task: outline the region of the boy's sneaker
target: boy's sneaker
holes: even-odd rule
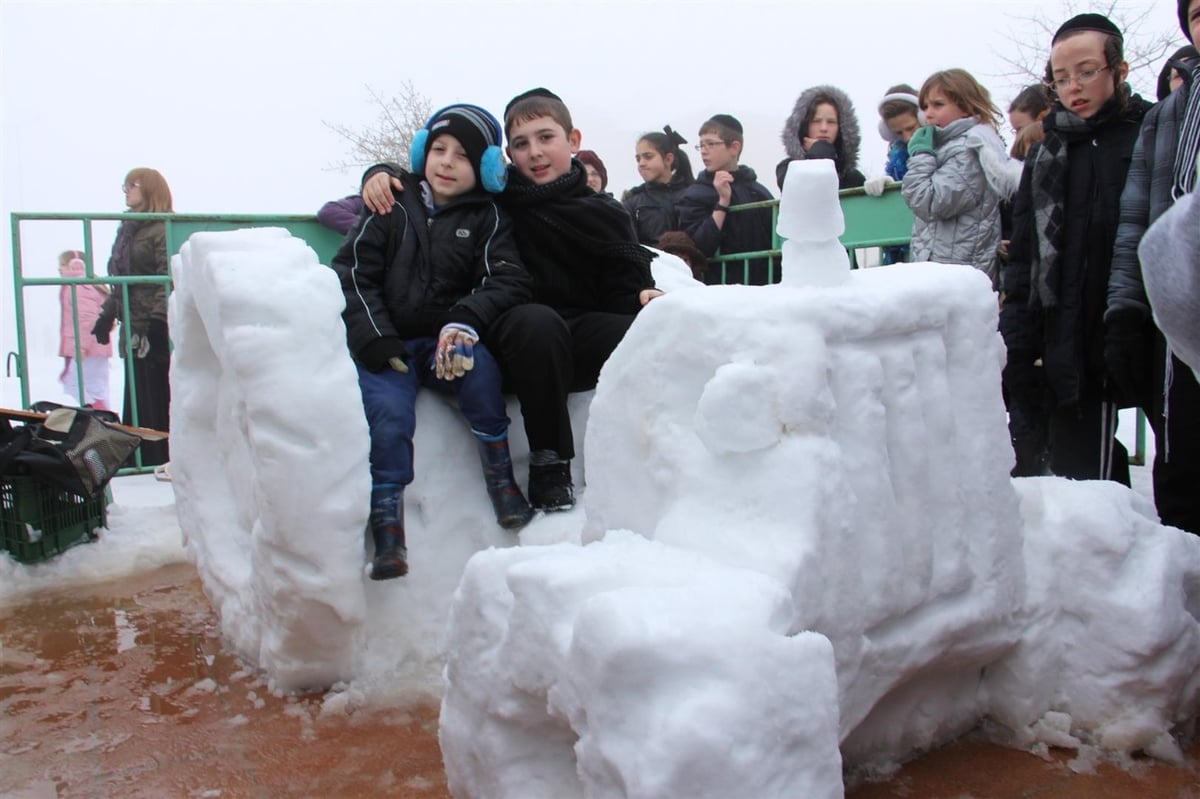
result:
[[[575,502],[569,461],[544,465],[531,465],[529,473],[529,502],[534,509],[548,511],[568,510],[574,506]]]

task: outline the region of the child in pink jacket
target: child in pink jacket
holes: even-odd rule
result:
[[[65,392],[75,403],[80,401],[78,381],[79,368],[76,362],[76,341],[73,317],[78,316],[78,328],[81,332],[79,348],[84,386],[82,404],[98,409],[109,409],[109,365],[112,352],[111,344],[101,344],[90,334],[107,296],[106,285],[74,285],[75,300],[72,304],[72,286],[64,285],[60,291],[61,317],[60,354],[64,360],[64,368],[59,377]],[[59,255],[59,274],[64,277],[84,277],[85,265],[80,251],[68,250]]]

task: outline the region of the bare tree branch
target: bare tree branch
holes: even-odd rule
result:
[[[1159,71],[1175,44],[1177,37],[1173,29],[1152,29],[1149,21],[1154,8],[1150,3],[1127,0],[1107,0],[1088,2],[1073,0],[1060,0],[1058,14],[1043,12],[1030,16],[1016,18],[1019,28],[1004,35],[1007,45],[1003,51],[993,51],[1007,67],[993,77],[1009,81],[1009,93],[1014,96],[1025,86],[1039,82],[1043,79],[1053,34],[1064,21],[1079,13],[1088,12],[1100,13],[1110,18],[1124,34],[1126,59],[1130,66],[1129,82],[1136,91],[1153,98]]]
[[[347,157],[330,165],[327,169],[340,171],[352,168],[359,168],[386,161],[407,165],[409,161],[411,141],[415,132],[423,127],[433,110],[430,99],[418,92],[410,81],[404,81],[396,94],[389,98],[368,85],[364,86],[371,101],[378,109],[378,116],[372,125],[363,129],[322,121],[326,127],[343,138],[350,146]]]

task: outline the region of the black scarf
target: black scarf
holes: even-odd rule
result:
[[[1197,154],[1200,149],[1200,61],[1192,66],[1188,100],[1180,129],[1174,166],[1173,195],[1175,199],[1194,190],[1196,183]]]
[[[130,274],[132,241],[135,234],[143,225],[143,220],[126,220],[120,224],[107,267],[108,274],[118,276]]]
[[[638,244],[631,218],[621,205],[610,197],[598,195],[587,187],[585,171],[581,163],[573,159],[570,171],[548,184],[535,185],[513,168],[509,169],[508,184],[500,200],[513,219],[519,249],[527,267],[535,279],[535,294],[539,300],[586,309],[611,309],[620,294],[624,299],[654,285],[649,266],[654,257],[652,252]],[[609,295],[597,298],[596,291]]]
[[[1069,148],[1071,144],[1091,138],[1125,110],[1118,94],[1114,94],[1093,117],[1083,119],[1058,104],[1042,121],[1045,137],[1034,157],[1032,168],[1033,211],[1036,230],[1036,253],[1031,263],[1030,304],[1048,308],[1057,306],[1061,252],[1065,227],[1065,195]]]

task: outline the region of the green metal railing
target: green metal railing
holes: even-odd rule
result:
[[[11,373],[14,364],[20,381],[22,407],[30,407],[24,290],[34,286],[71,286],[73,306],[76,285],[99,284],[118,286],[123,294],[123,324],[128,322],[128,286],[159,282],[170,292],[171,276],[98,276],[95,271],[92,225],[96,222],[135,219],[158,219],[165,222],[168,256],[176,254],[190,235],[202,231],[222,231],[253,227],[282,227],[314,248],[322,264],[330,263],[344,237],[320,224],[313,215],[158,214],[12,213],[11,230],[17,350],[7,354],[6,369]],[[909,243],[913,218],[897,187],[891,187],[880,197],[868,196],[861,188],[839,191],[846,229],[839,241],[848,249],[853,265],[855,249],[904,245]],[[20,223],[36,221],[77,221],[83,225],[83,248],[86,270],[83,278],[32,278],[23,276]],[[770,207],[772,216],[772,249],[758,252],[721,254],[710,260],[723,264],[741,263],[746,276],[751,260],[767,258],[770,278],[774,276],[782,257],[781,240],[775,231],[779,204],[777,199],[731,207],[731,214]],[[1145,464],[1146,426],[1144,414],[1138,410],[1135,449],[1130,462]],[[125,378],[132,398],[131,421],[137,425],[136,395],[130,347],[126,336]],[[79,346],[80,332],[77,316],[74,321],[78,386],[83,391]]]
[[[887,188],[881,197],[872,197],[860,188],[840,190],[839,198],[845,221],[845,232],[838,238],[848,251],[853,269],[858,267],[856,251],[860,249],[905,245],[910,242],[913,218],[897,185]],[[769,208],[772,215],[771,223],[772,239],[771,249],[744,253],[719,254],[708,260],[721,265],[721,282],[726,283],[730,270],[741,264],[743,282],[747,281],[751,261],[767,259],[768,282],[777,282],[782,253],[782,240],[776,231],[778,218],[779,200],[768,200],[733,206],[728,213],[741,213]]]
[[[169,257],[177,253],[187,239],[195,232],[232,230],[250,227],[283,227],[312,246],[323,263],[330,262],[343,237],[319,224],[314,216],[244,215],[206,215],[159,213],[13,213],[10,219],[16,332],[16,351],[6,354],[6,371],[19,377],[21,406],[27,409],[31,404],[29,379],[25,291],[29,288],[43,286],[70,286],[72,308],[77,308],[77,285],[109,285],[122,293],[122,330],[129,330],[129,286],[159,284],[170,293],[172,275],[113,276],[96,274],[93,225],[97,222],[119,222],[127,220],[160,220],[164,223]],[[85,271],[84,277],[27,277],[24,273],[22,254],[22,222],[80,222],[83,229],[83,256]],[[137,405],[136,379],[133,370],[134,359],[129,336],[121,336],[125,350],[124,373],[130,399],[130,423],[139,427],[140,414]],[[75,338],[75,364],[80,406],[84,403],[80,330],[78,316],[74,313],[72,322]],[[140,451],[135,451],[136,467],[121,471],[125,473],[148,471],[142,464]]]

